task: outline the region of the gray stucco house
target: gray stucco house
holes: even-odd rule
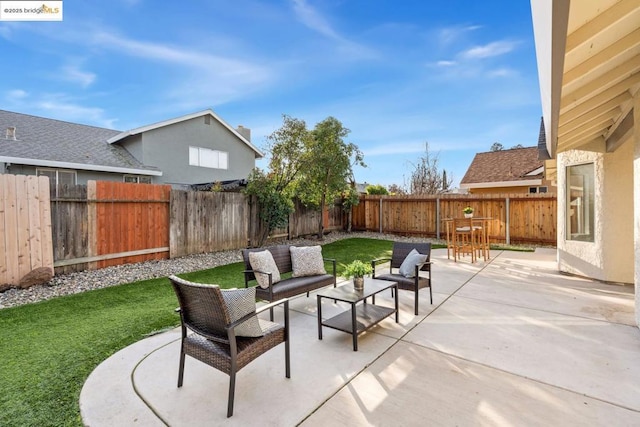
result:
[[[147,183],[166,183],[178,188],[188,187],[194,184],[245,179],[255,166],[255,159],[263,157],[263,153],[250,142],[250,130],[241,126],[235,129],[225,122],[210,109],[122,132],[7,111],[0,110],[0,129],[6,133],[0,136],[0,173],[50,176],[53,185],[64,184],[85,184],[89,180],[104,180]]]

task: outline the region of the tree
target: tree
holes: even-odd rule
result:
[[[410,194],[436,194],[443,193],[450,190],[453,180],[447,177],[446,171],[440,172],[438,167],[439,159],[439,153],[434,155],[430,153],[428,143],[426,143],[425,150],[425,155],[422,156],[419,163],[414,165],[414,170],[412,173],[410,184]]]
[[[497,142],[494,142],[491,147],[490,150],[491,151],[499,151],[504,149],[504,147],[501,143]]]
[[[308,162],[307,146],[309,145],[310,133],[307,129],[304,121],[283,115],[283,125],[267,137],[268,146],[266,151],[270,152],[269,172],[266,173],[259,169],[254,169],[248,179],[248,183],[245,193],[256,196],[260,205],[260,218],[265,223],[261,234],[258,238],[258,244],[262,246],[272,231],[287,224],[289,215],[293,212],[293,204],[292,199],[295,189],[296,180]]]
[[[289,216],[294,210],[293,202],[289,194],[278,189],[276,182],[273,178],[267,175],[260,168],[256,168],[249,174],[248,183],[244,193],[251,195],[255,195],[258,201],[260,209],[259,215],[264,224],[258,237],[258,246],[262,246],[266,241],[269,235],[274,229],[283,227],[287,225]]]
[[[396,184],[391,184],[388,189],[389,193],[392,195],[404,195],[406,194],[406,190],[402,187]]]
[[[372,195],[387,195],[390,193],[389,192],[384,186],[379,184],[375,185],[367,185],[366,190],[367,194]]]
[[[298,181],[297,194],[306,205],[313,207],[323,213],[326,208],[326,200],[333,200],[348,191],[349,183],[353,175],[353,165],[365,166],[362,153],[355,144],[344,142],[344,138],[351,132],[340,121],[333,117],[329,117],[317,124],[311,133],[311,137],[308,141],[307,151],[309,160]],[[318,226],[318,238],[323,239],[323,215],[320,215]]]
[[[357,190],[355,180],[352,178],[348,189],[343,195],[343,199],[342,208],[347,214],[347,231],[349,234],[352,230],[352,210],[353,206],[358,206],[360,199],[360,195]]]

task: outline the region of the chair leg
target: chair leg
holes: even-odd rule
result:
[[[228,408],[227,417],[231,417],[233,414],[234,401],[235,385],[236,374],[237,373],[233,372],[230,375],[229,391],[228,404]]]
[[[178,383],[177,387],[179,388],[182,387],[183,383],[184,372],[185,358],[185,354],[183,346],[181,344],[181,350],[180,354],[179,367]]]
[[[415,315],[418,315],[419,296],[419,289],[416,289],[414,293],[415,293],[415,303],[414,301],[415,309]]]
[[[274,320],[274,309],[272,308],[270,308],[270,321],[273,322]]]

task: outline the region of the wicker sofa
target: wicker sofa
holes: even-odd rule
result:
[[[309,296],[309,292],[329,285],[336,286],[336,259],[331,259],[323,258],[324,261],[328,261],[332,263],[332,270],[331,274],[321,274],[309,276],[284,278],[276,283],[272,282],[272,273],[267,271],[261,272],[252,268],[249,258],[249,253],[268,250],[272,255],[280,274],[293,273],[293,266],[290,249],[292,245],[278,245],[265,248],[259,248],[243,249],[242,253],[245,266],[244,276],[245,280],[245,287],[249,287],[250,285],[257,285],[256,278],[256,274],[268,274],[268,287],[264,288],[259,286],[256,286],[256,297],[260,299],[272,302],[284,298],[288,298],[305,293]]]

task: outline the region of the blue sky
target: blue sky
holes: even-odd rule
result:
[[[210,108],[231,125],[243,125],[252,129],[252,142],[263,149],[266,136],[281,126],[283,113],[306,121],[309,129],[328,116],[334,116],[352,131],[347,139],[363,150],[368,167],[355,170],[357,182],[404,185],[424,151],[426,142],[457,185],[477,152],[488,151],[494,141],[506,147],[536,145],[541,111],[529,1],[519,0],[364,1],[356,0],[197,0],[170,3],[146,0],[65,1],[63,22],[0,22],[0,48],[3,70],[0,82],[1,109],[121,130],[125,130]],[[257,162],[264,169],[266,160]]]

